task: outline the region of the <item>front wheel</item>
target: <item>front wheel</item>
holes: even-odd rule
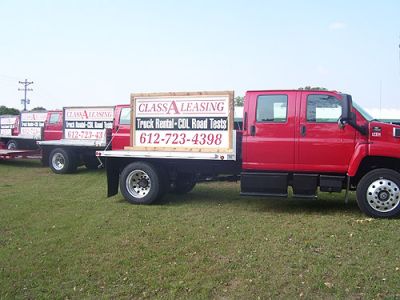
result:
[[[380,218],[392,218],[400,215],[400,174],[394,170],[381,168],[371,171],[362,177],[357,187],[357,202],[360,209],[369,216]]]
[[[164,180],[161,176],[162,173],[154,166],[150,163],[144,162],[134,162],[125,167],[120,176],[120,186],[121,192],[127,201],[133,204],[150,204],[161,198],[165,194],[164,183],[163,185]]]

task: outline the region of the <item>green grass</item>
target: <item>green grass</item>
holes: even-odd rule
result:
[[[107,200],[104,171],[89,172],[84,169],[73,175],[55,175],[47,168],[41,168],[36,161],[0,162],[0,298],[178,298],[189,299],[214,298],[218,299],[297,298],[400,298],[400,220],[371,220],[360,213],[352,193],[348,206],[343,203],[343,195],[325,194],[315,201],[239,197],[239,183],[222,183],[200,184],[190,194],[183,196],[168,195],[164,205],[142,206],[129,205],[120,194]]]

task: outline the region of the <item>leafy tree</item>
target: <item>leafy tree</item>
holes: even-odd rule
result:
[[[19,115],[20,113],[21,112],[17,109],[13,108],[9,108],[3,105],[1,106],[0,107],[0,115]]]
[[[244,106],[244,97],[242,96],[238,96],[234,98],[234,105],[237,106]]]
[[[46,108],[39,106],[40,107],[36,107],[31,110],[32,111],[41,111],[46,110]]]

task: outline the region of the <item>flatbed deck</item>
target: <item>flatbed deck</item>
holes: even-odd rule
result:
[[[60,140],[40,141],[36,143],[40,146],[54,146],[81,147],[88,147],[99,148],[103,148],[107,146],[105,139],[103,140],[82,140],[66,139],[62,139]]]
[[[147,158],[170,159],[184,159],[207,160],[214,160],[221,161],[225,160],[234,161],[236,160],[236,152],[217,152],[213,153],[205,152],[194,152],[182,151],[178,152],[170,151],[148,151],[126,150],[114,150],[112,151],[99,151],[95,154],[100,157],[109,157],[132,158]]]
[[[33,158],[40,158],[41,153],[40,150],[14,150],[4,149],[0,149],[0,160],[2,159],[6,159],[23,158],[28,158],[26,157]]]

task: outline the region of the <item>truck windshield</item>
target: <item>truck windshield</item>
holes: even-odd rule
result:
[[[368,121],[371,122],[372,120],[376,120],[367,112],[359,105],[355,102],[353,100],[353,105],[356,110]]]

